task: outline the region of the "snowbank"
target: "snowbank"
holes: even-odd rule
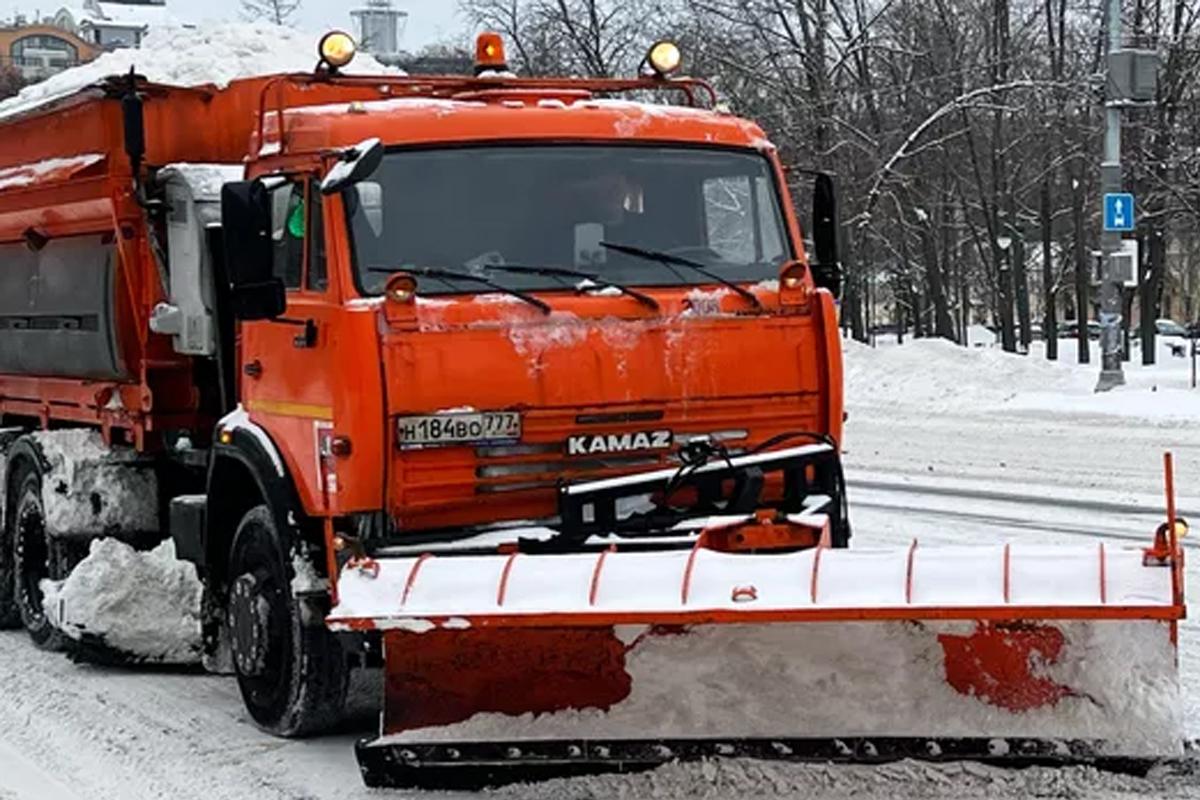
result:
[[[846,369],[846,395],[848,403],[875,406],[922,406],[931,411],[945,411],[1004,403],[1022,388],[1070,390],[1077,387],[1074,376],[1057,365],[1033,358],[1016,356],[993,348],[964,348],[943,339],[916,339],[901,345],[888,344],[873,348],[855,341],[843,341]]]
[[[152,82],[178,86],[225,85],[236,79],[282,72],[311,72],[317,63],[317,40],[310,35],[288,28],[267,24],[205,23],[197,26],[169,25],[151,29],[140,49],[126,48],[103,54],[94,61],[66,71],[24,89],[16,96],[0,103],[0,118],[26,112],[57,99],[70,95],[109,77],[127,75],[131,68]],[[354,74],[381,74],[396,72],[361,52],[350,69]]]
[[[77,640],[95,637],[136,660],[180,665],[199,663],[201,648],[201,608],[202,586],[193,565],[176,559],[174,544],[168,540],[149,553],[136,551],[128,545],[113,539],[99,539],[91,543],[89,555],[61,582],[43,581],[44,608],[51,621],[68,635]]]
[[[1060,361],[1046,361],[1042,344],[1036,343],[1028,356],[1007,353],[996,347],[964,348],[941,339],[914,339],[900,345],[885,341],[875,348],[853,341],[844,341],[846,398],[851,410],[862,406],[876,414],[880,408],[918,409],[926,413],[976,414],[993,411],[1055,416],[1111,416],[1176,424],[1190,419],[1200,423],[1200,391],[1190,390],[1190,361],[1172,357],[1166,347],[1161,347],[1157,365],[1143,367],[1138,356],[1124,366],[1128,384],[1111,392],[1095,394],[1099,359],[1097,353],[1090,365],[1075,364],[1075,347],[1060,347]]]

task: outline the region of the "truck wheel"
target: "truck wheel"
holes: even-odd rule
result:
[[[299,737],[318,733],[338,723],[342,717],[348,682],[348,668],[342,647],[322,625],[305,625],[291,589],[293,571],[287,538],[279,533],[273,515],[263,504],[245,514],[235,535],[230,562],[231,583],[227,611],[235,671],[245,704],[256,723],[268,732],[285,737]]]
[[[13,594],[14,602],[21,621],[36,646],[46,650],[61,650],[65,643],[64,635],[47,618],[43,606],[42,579],[60,580],[66,577],[68,570],[65,548],[47,533],[41,492],[42,478],[36,466],[25,464],[18,468],[13,485],[17,487],[15,512],[10,516],[12,546]]]
[[[22,619],[16,599],[14,539],[12,533],[13,524],[2,524],[0,528],[0,630],[12,629],[22,627]]]

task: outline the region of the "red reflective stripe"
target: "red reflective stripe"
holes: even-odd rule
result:
[[[406,605],[414,585],[415,581],[420,570],[426,561],[433,558],[432,554],[427,553],[420,555],[414,563],[407,578],[401,601],[401,606]]]
[[[912,604],[913,586],[913,578],[915,554],[918,545],[918,541],[915,537],[911,543],[909,548],[907,557],[906,576],[905,599],[906,604]]]
[[[810,589],[811,600],[814,605],[817,603],[818,591],[818,579],[821,556],[826,547],[817,547],[814,552],[814,556],[812,570],[811,574]]]
[[[1003,599],[1006,604],[1011,603],[1010,596],[1011,568],[1010,561],[1010,543],[1005,543],[1003,553]]]
[[[694,567],[695,560],[700,549],[706,538],[704,531],[697,538],[687,560],[681,590],[681,604],[685,606],[688,602],[690,591],[690,585]]]
[[[1100,600],[1101,604],[1107,604],[1107,584],[1106,561],[1106,551],[1104,542],[1099,542],[1099,581],[1100,585],[1099,590]]]
[[[514,562],[520,553],[514,552],[508,557],[503,568],[497,592],[497,606],[503,607],[505,600],[510,573]]]
[[[599,585],[599,581],[602,569],[608,554],[616,551],[616,545],[610,545],[610,547],[600,553],[593,571],[590,587],[589,596],[589,606],[595,606]]]

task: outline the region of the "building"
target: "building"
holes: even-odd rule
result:
[[[408,12],[394,8],[391,0],[366,0],[366,7],[350,11],[357,29],[358,40],[362,49],[384,63],[394,64],[400,57],[400,43],[408,17]]]
[[[94,59],[102,50],[74,33],[43,21],[31,25],[18,20],[12,27],[0,27],[0,68],[11,66],[17,70],[27,82],[36,82],[69,68]]]
[[[83,40],[106,50],[124,47],[139,47],[148,29],[171,22],[164,0],[83,0],[81,5],[62,7],[53,18],[53,25],[74,33]]]

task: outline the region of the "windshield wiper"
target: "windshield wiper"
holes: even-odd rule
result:
[[[652,297],[629,287],[604,278],[595,274],[563,267],[504,264],[485,264],[483,269],[516,274],[522,274],[552,277],[572,277],[591,282],[595,288],[614,288],[643,305],[656,311],[661,308],[660,304]],[[577,285],[576,290],[586,291],[592,287]]]
[[[702,264],[696,261],[664,252],[625,244],[606,242],[600,242],[600,246],[613,251],[648,260],[657,261],[668,266],[673,265],[686,267],[728,288],[746,300],[758,311],[764,310],[763,305],[753,293],[732,281],[712,271]]]
[[[454,281],[471,282],[486,286],[494,290],[517,298],[537,308],[547,315],[552,313],[551,306],[539,299],[519,290],[510,288],[484,277],[437,267],[419,267],[413,266],[394,268],[369,268],[368,271],[375,273],[393,274],[397,272],[404,272],[419,277],[427,277],[445,282]]]

